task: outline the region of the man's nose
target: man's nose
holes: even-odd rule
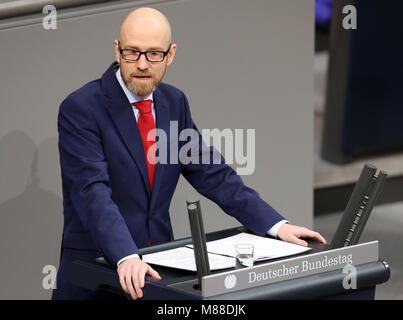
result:
[[[144,70],[148,68],[148,62],[146,58],[145,54],[141,54],[137,62],[137,68],[141,70]]]

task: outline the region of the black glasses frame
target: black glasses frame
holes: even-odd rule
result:
[[[121,48],[120,44],[120,40],[118,43],[118,45],[119,51],[121,55],[122,59],[126,60],[127,61],[137,61],[140,59],[141,55],[144,55],[145,56],[147,61],[150,62],[162,62],[165,58],[169,52],[172,44],[170,44],[168,49],[165,51],[152,50],[146,51],[142,51],[130,49]],[[150,53],[153,52],[161,53],[163,54],[163,58],[160,60],[150,60],[147,55],[149,53]],[[139,53],[139,55],[137,59],[128,59],[123,56],[123,52],[125,51],[129,51],[137,53]]]

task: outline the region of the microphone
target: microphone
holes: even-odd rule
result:
[[[202,277],[211,274],[206,244],[206,241],[203,224],[201,211],[199,198],[196,196],[189,196],[187,200],[187,205],[190,227],[195,259],[198,279],[199,287],[198,287],[201,291],[201,281]]]

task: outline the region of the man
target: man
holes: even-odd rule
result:
[[[154,128],[160,129],[168,135],[168,153],[176,152],[171,146],[174,137],[169,137],[170,121],[176,121],[179,130],[192,129],[200,136],[192,119],[186,97],[180,90],[161,82],[168,66],[172,64],[177,46],[171,42],[171,30],[167,18],[158,11],[150,8],[140,8],[129,14],[121,26],[119,40],[114,41],[116,60],[99,79],[91,82],[68,96],[61,105],[58,120],[60,157],[62,174],[64,205],[64,226],[61,259],[54,299],[86,299],[107,298],[106,293],[86,291],[70,284],[66,278],[66,267],[69,262],[78,259],[91,259],[101,254],[112,264],[116,265],[122,289],[134,299],[142,297],[146,274],[160,280],[159,274],[141,259],[140,248],[173,240],[172,228],[169,217],[169,207],[180,173],[202,194],[215,202],[225,211],[257,234],[276,236],[283,240],[303,245],[308,245],[300,237],[307,237],[326,242],[321,235],[305,228],[291,225],[278,213],[259,197],[255,191],[245,186],[239,176],[223,160],[220,164],[206,163],[155,163],[156,153],[152,146],[156,140],[152,133]],[[181,148],[185,142],[175,141]],[[209,151],[214,156],[213,147]]]

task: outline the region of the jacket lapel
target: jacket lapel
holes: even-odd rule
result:
[[[133,112],[132,107],[115,76],[115,68],[117,67],[117,63],[113,63],[104,74],[101,80],[101,84],[105,94],[109,99],[109,103],[105,106],[112,119],[120,135],[141,173],[142,179],[148,194],[150,198],[150,189],[145,156],[142,143],[135,116]]]
[[[153,97],[154,105],[156,113],[156,127],[164,131],[167,137],[167,160],[169,163],[170,155],[170,149],[169,151],[170,143],[170,124],[169,107],[163,97],[159,88],[154,91]],[[155,173],[153,189],[150,207],[150,211],[153,211],[156,203],[160,189],[160,187],[163,182],[163,177],[164,171],[167,165],[163,163],[157,163],[155,169]]]

